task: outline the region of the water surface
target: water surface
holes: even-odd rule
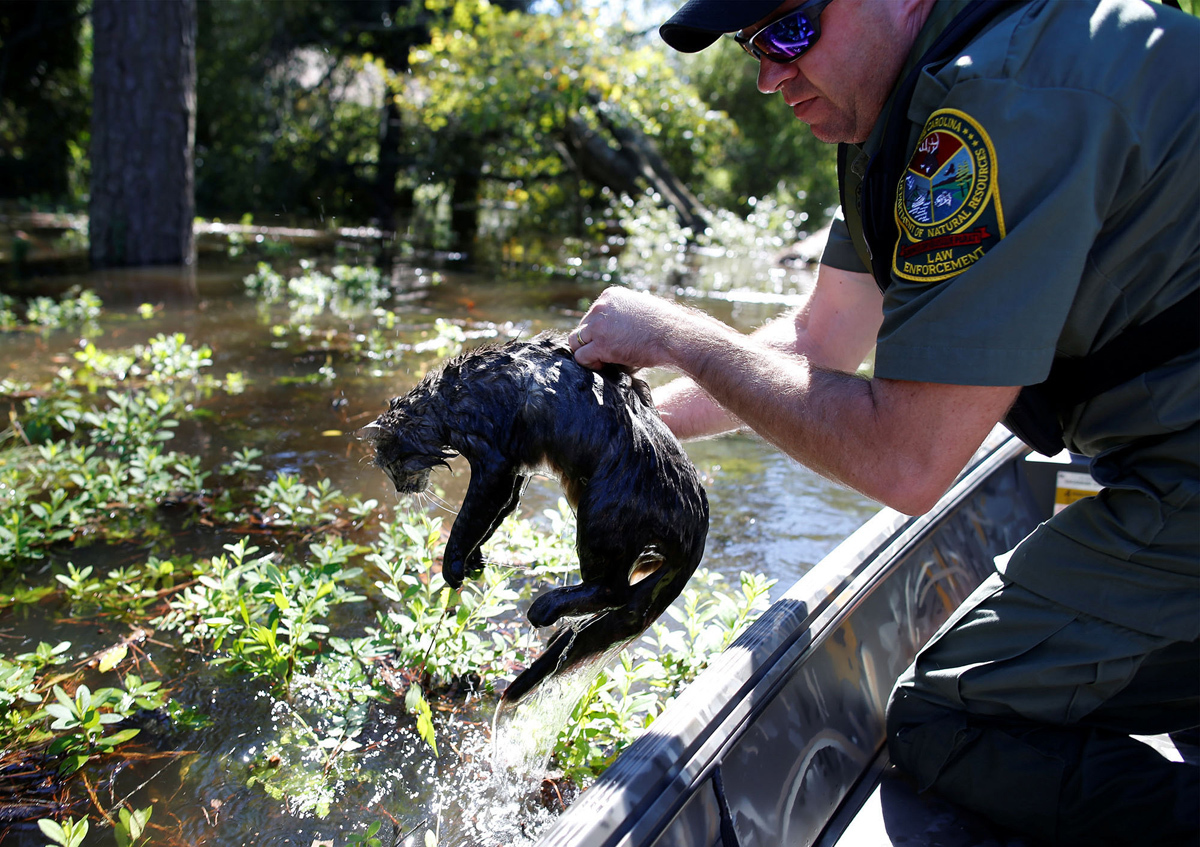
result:
[[[162,747],[196,752],[152,767],[138,766],[105,790],[107,805],[131,796],[136,806],[155,805],[153,844],[286,845],[343,844],[344,832],[361,831],[363,821],[391,819],[398,834],[437,829],[444,844],[526,843],[543,827],[560,799],[492,780],[488,749],[491,708],[479,702],[440,722],[440,757],[417,742],[402,703],[392,708],[372,702],[371,735],[355,776],[340,780],[317,760],[288,774],[288,793],[280,799],[252,783],[269,742],[303,730],[300,708],[320,709],[321,686],[296,685],[295,704],[278,701],[254,684],[161,645],[147,643],[144,658],[168,678],[183,674],[174,691],[178,700],[218,711],[214,725],[202,730],[144,727],[145,740],[160,730]],[[167,272],[156,289],[150,271],[56,278],[53,285],[95,287],[106,300],[105,314],[88,340],[102,348],[125,348],[161,333],[181,332],[213,349],[213,374],[243,371],[248,387],[241,395],[218,394],[203,403],[204,415],[184,423],[168,448],[198,453],[212,469],[246,446],[263,450],[261,481],[286,471],[392,505],[397,499],[352,432],[378,415],[390,396],[404,392],[445,354],[437,347],[383,359],[348,359],[338,351],[374,323],[366,313],[326,311],[298,325],[284,306],[266,307],[245,295],[242,280],[252,264],[204,260],[194,276],[195,298],[163,294],[179,287]],[[753,436],[740,434],[686,445],[704,479],[713,512],[704,566],[734,578],[745,569],[779,580],[778,595],[875,511],[878,506],[805,470]],[[408,264],[397,267],[391,277],[396,336],[432,338],[438,318],[462,330],[467,345],[574,326],[587,304],[606,285],[602,275],[486,274]],[[745,332],[791,306],[811,280],[804,271],[789,271],[749,290],[680,285],[657,290],[706,310]],[[101,648],[122,632],[120,624],[57,619],[52,608],[41,606],[0,616],[3,652],[17,655],[45,641],[69,640],[80,653]],[[0,378],[45,383],[81,344],[78,330],[0,334]],[[73,563],[111,567],[145,556],[145,545],[121,544],[68,551]],[[229,539],[220,532],[179,526],[171,529],[175,547],[208,557]],[[558,484],[539,477],[526,492],[521,512],[536,516],[559,500]],[[451,506],[460,501],[468,478],[464,463],[433,479]],[[40,846],[45,840],[27,825],[0,832],[4,844]],[[111,844],[111,832],[97,830],[87,844]],[[142,301],[156,306],[151,318],[138,313]],[[657,384],[671,375],[651,372],[646,378]],[[329,368],[330,378],[307,382]],[[285,260],[278,270],[295,273]]]

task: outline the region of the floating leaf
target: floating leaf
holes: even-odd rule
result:
[[[128,656],[128,644],[121,643],[113,646],[101,654],[99,664],[99,671],[103,673],[111,671]]]
[[[419,736],[430,746],[436,757],[438,753],[432,717],[432,712],[420,686],[413,684],[408,689],[405,700],[407,708],[417,715],[417,728]]]

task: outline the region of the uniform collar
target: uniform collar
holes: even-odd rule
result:
[[[925,23],[917,36],[900,73],[897,77],[892,90],[868,139],[861,145],[854,145],[869,156],[874,155],[878,148],[899,87],[912,71],[936,39],[957,15],[967,8],[972,0],[938,0],[933,6]]]

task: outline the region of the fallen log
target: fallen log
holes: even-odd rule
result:
[[[598,109],[601,127],[593,128],[578,116],[569,117],[565,122],[560,152],[567,164],[582,177],[620,194],[637,198],[649,190],[661,198],[662,204],[673,209],[681,225],[701,233],[707,226],[704,214],[706,210],[698,199],[677,177],[663,158],[651,139],[637,127],[619,124],[604,110]]]

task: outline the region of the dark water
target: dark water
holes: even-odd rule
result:
[[[255,303],[244,295],[241,279],[252,267],[223,263],[197,273],[198,300],[194,304],[168,303],[148,321],[136,316],[136,303],[107,303],[97,347],[124,347],[143,342],[157,333],[184,332],[193,343],[205,343],[214,349],[212,372],[245,371],[250,387],[238,397],[217,396],[208,404],[213,416],[184,426],[169,447],[202,453],[213,467],[248,445],[263,450],[264,477],[280,471],[330,479],[335,486],[387,504],[396,501],[382,474],[363,462],[365,454],[350,433],[385,409],[388,397],[405,392],[438,358],[436,351],[423,355],[414,366],[338,362],[333,384],[314,386],[279,383],[279,379],[310,376],[327,361],[318,336],[299,342],[293,337],[273,340]],[[877,505],[808,471],[752,435],[737,435],[688,444],[688,452],[703,474],[713,510],[705,567],[731,575],[753,569],[789,585],[876,510]],[[514,332],[532,334],[545,329],[570,330],[605,283],[545,278],[497,278],[462,272],[403,267],[395,275],[412,289],[402,299],[414,326],[442,318],[465,326],[468,344]],[[0,334],[0,375],[36,382],[47,377],[68,360],[79,335],[65,330],[49,334]],[[742,331],[750,331],[794,303],[794,294],[676,289],[659,292],[701,308]],[[556,482],[536,478],[525,495],[525,512],[538,513],[560,497]],[[434,478],[452,503],[460,499],[468,478],[465,466],[454,465],[455,473]],[[355,325],[327,316],[320,322],[342,333],[353,333]],[[59,286],[95,284],[95,278],[85,275],[56,279]],[[653,385],[667,380],[671,374],[650,372],[643,374]],[[806,271],[791,271],[796,286],[806,284]],[[98,288],[112,284],[112,271]]]
[[[438,727],[443,739],[440,761],[416,741],[400,703],[393,714],[374,703],[373,733],[355,779],[338,782],[318,765],[297,769],[287,802],[246,785],[263,753],[264,738],[299,731],[295,709],[219,668],[199,667],[171,649],[149,643],[144,658],[170,679],[174,664],[187,673],[174,690],[179,700],[221,710],[213,727],[184,733],[175,729],[161,748],[197,751],[198,755],[139,764],[105,790],[105,806],[133,794],[136,806],[155,805],[153,822],[171,834],[153,844],[284,845],[344,844],[344,834],[386,814],[420,841],[433,810],[444,821],[441,843],[472,843],[485,830],[493,843],[526,843],[548,813],[530,806],[518,788],[492,786],[486,813],[468,799],[482,775],[488,713],[464,713]],[[397,362],[347,361],[322,349],[332,332],[343,340],[371,322],[364,316],[327,314],[312,321],[312,333],[271,334],[271,326],[286,323],[287,308],[263,309],[244,294],[241,280],[251,266],[214,261],[202,263],[195,277],[196,299],[144,295],[120,301],[117,292],[146,275],[57,278],[61,288],[76,283],[99,290],[107,305],[94,343],[101,348],[130,347],[160,333],[180,332],[213,348],[213,375],[244,371],[249,387],[239,396],[216,395],[205,405],[207,416],[184,424],[168,447],[201,454],[211,469],[249,445],[262,451],[263,479],[280,470],[298,474],[311,481],[327,478],[339,489],[391,505],[396,499],[351,433],[381,412],[389,396],[403,392],[440,358],[435,350]],[[713,512],[704,566],[735,578],[741,570],[758,571],[778,580],[777,596],[876,510],[878,506],[816,477],[752,436],[738,435],[686,445],[704,477]],[[536,274],[484,275],[409,265],[397,269],[393,278],[402,293],[391,306],[409,331],[443,318],[462,328],[470,342],[572,327],[605,281]],[[803,271],[789,271],[747,291],[682,286],[659,293],[685,300],[747,332],[786,308],[809,281]],[[80,652],[110,645],[121,627],[58,620],[40,608],[0,619],[3,652],[20,653],[44,641],[70,640]],[[42,383],[67,361],[78,343],[78,332],[0,334],[0,377]],[[74,563],[111,566],[144,553],[133,546],[97,547],[71,552]],[[558,485],[538,478],[527,490],[521,512],[534,515],[558,502]],[[450,504],[460,500],[468,478],[465,467],[455,462],[453,474],[434,477]],[[30,827],[0,828],[4,845],[43,845],[46,839]],[[337,372],[327,384],[289,384],[280,380],[309,377],[328,364]],[[220,550],[220,537],[196,535],[197,556]],[[86,844],[114,844],[110,830],[96,831]],[[150,320],[137,315],[142,300],[160,305]],[[309,803],[293,805],[310,790]],[[670,375],[647,374],[656,383]]]

